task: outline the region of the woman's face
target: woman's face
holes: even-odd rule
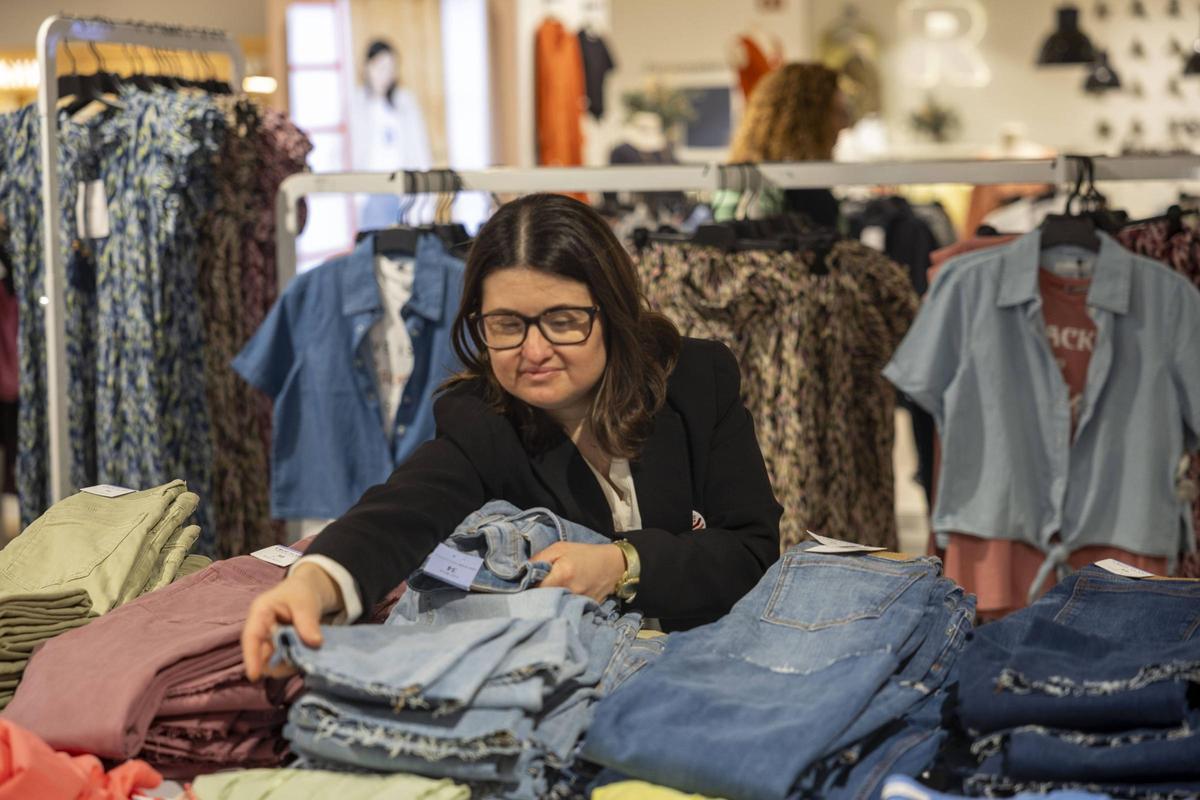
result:
[[[537,325],[529,325],[523,344],[517,348],[488,351],[491,367],[497,381],[505,391],[528,404],[546,411],[556,418],[581,416],[589,407],[596,387],[605,369],[607,358],[601,317],[597,315],[588,338],[580,344],[556,345],[547,340]],[[483,280],[481,313],[508,312],[534,318],[550,308],[592,308],[596,302],[584,283],[524,267],[509,267],[492,272]]]
[[[394,55],[386,50],[377,53],[374,57],[367,61],[365,72],[367,87],[371,94],[380,96],[386,93],[388,89],[396,80],[396,64]]]

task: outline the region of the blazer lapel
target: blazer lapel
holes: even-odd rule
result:
[[[691,530],[693,503],[690,480],[690,471],[686,456],[689,449],[683,421],[671,407],[665,406],[656,416],[653,430],[638,459],[631,464],[643,528],[660,528],[675,534]]]
[[[596,478],[573,443],[564,435],[560,435],[548,449],[532,457],[531,462],[536,475],[554,497],[565,519],[585,526],[610,538],[614,536],[611,512]]]

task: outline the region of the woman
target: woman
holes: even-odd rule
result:
[[[531,195],[503,206],[479,233],[467,260],[461,306],[453,327],[454,346],[465,368],[435,404],[439,434],[318,536],[284,581],[258,598],[251,607],[242,638],[247,674],[253,679],[264,673],[273,625],[289,622],[312,647],[320,643],[319,620],[339,617],[352,621],[408,577],[467,514],[496,498],[522,508],[543,507],[612,538],[621,544],[557,543],[533,557],[553,564],[542,586],[561,586],[599,600],[636,585],[626,604],[672,630],[716,620],[753,587],[778,556],[780,507],[774,498],[749,414],[739,399],[739,367],[723,344],[681,338],[671,321],[647,308],[630,258],[601,217],[588,206],[560,195]]]
[[[356,169],[372,171],[428,170],[433,162],[426,124],[417,99],[413,93],[399,85],[399,64],[394,48],[384,40],[375,40],[369,44],[365,59],[362,85],[356,94],[352,127],[353,165]],[[398,224],[400,199],[393,195],[368,195],[361,210],[359,229],[366,230],[383,228]]]
[[[850,123],[845,100],[838,87],[838,73],[817,63],[790,63],[774,70],[759,82],[751,95],[731,145],[730,158],[731,163],[831,160],[839,133]],[[819,225],[836,227],[838,219],[838,203],[828,189],[787,190],[767,189],[759,199],[758,216],[764,217],[786,212],[803,214]],[[723,221],[734,218],[740,193],[722,192],[714,202],[715,219]]]

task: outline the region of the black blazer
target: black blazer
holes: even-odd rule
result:
[[[779,555],[779,521],[783,510],[773,495],[750,415],[741,402],[739,368],[732,353],[718,342],[685,338],[677,364],[669,380],[667,403],[655,418],[653,432],[631,467],[644,529],[623,534],[638,550],[642,570],[639,590],[631,606],[661,620],[665,629],[682,629],[716,620],[753,587]],[[324,555],[344,566],[356,580],[368,610],[423,563],[425,558],[468,514],[493,499],[506,500],[519,508],[545,507],[563,517],[614,538],[611,512],[595,477],[570,439],[561,433],[545,450],[531,456],[511,422],[486,404],[480,385],[464,384],[435,402],[437,437],[418,448],[384,483],[368,490],[354,507],[324,530],[306,552]],[[692,510],[705,517],[707,529],[692,531]]]

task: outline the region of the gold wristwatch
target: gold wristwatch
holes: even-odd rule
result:
[[[640,578],[640,559],[636,548],[627,540],[618,540],[613,543],[622,551],[625,561],[625,571],[615,586],[614,593],[621,601],[631,602],[637,594]]]

